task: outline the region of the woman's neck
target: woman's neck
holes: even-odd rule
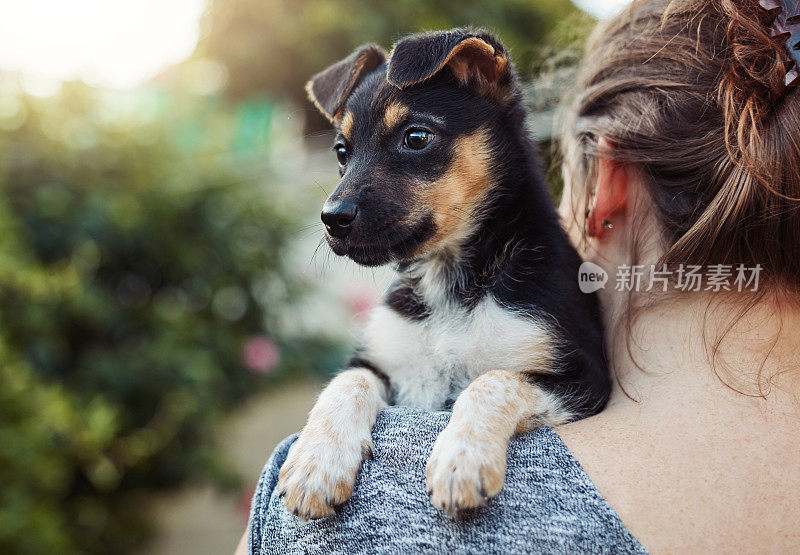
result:
[[[797,447],[800,442],[798,387],[800,314],[786,310],[780,318],[764,303],[739,318],[738,307],[721,305],[709,309],[709,298],[688,297],[667,300],[642,312],[633,329],[629,355],[625,340],[617,341],[612,350],[614,369],[620,381],[607,408],[601,414],[560,427],[557,431],[627,527],[651,552],[731,552],[786,551],[797,543],[796,524],[800,515],[797,504],[797,480],[800,470]],[[715,366],[711,354],[715,342],[732,322],[736,322],[720,343]]]
[[[706,295],[688,295],[680,299],[667,299],[644,310],[633,321],[630,337],[625,326],[609,334],[617,340],[609,346],[613,370],[617,379],[610,406],[624,407],[634,403],[653,406],[664,404],[674,407],[678,404],[707,408],[714,397],[734,401],[723,406],[732,408],[757,407],[800,415],[800,311],[761,301],[745,312],[743,302],[720,302]],[[611,321],[626,321],[618,316]]]

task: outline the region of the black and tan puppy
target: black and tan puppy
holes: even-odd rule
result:
[[[362,460],[371,455],[371,429],[379,411],[390,402],[433,410],[452,407],[452,420],[436,441],[427,466],[427,489],[434,505],[449,513],[483,504],[500,491],[504,481],[507,445],[512,436],[543,424],[555,425],[593,414],[603,408],[610,391],[596,296],[579,292],[577,275],[580,261],[561,228],[526,128],[520,88],[504,47],[489,32],[463,29],[410,36],[397,43],[388,59],[379,47],[369,44],[310,80],[307,93],[338,131],[334,149],[339,161],[341,182],[324,204],[322,215],[331,249],[364,265],[397,264],[397,277],[381,305],[373,311],[361,345],[347,366],[321,394],[281,471],[278,490],[290,512],[310,519],[326,516],[350,497]]]

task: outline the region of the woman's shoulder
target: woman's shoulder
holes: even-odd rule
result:
[[[296,438],[292,436],[278,446],[266,465],[254,495],[249,534],[252,553],[293,552],[326,552],[344,549],[348,552],[399,551],[509,552],[543,551],[554,552],[600,552],[645,553],[644,549],[626,529],[556,433],[546,426],[514,439],[509,446],[506,480],[502,492],[486,506],[464,513],[457,519],[446,516],[431,505],[425,491],[425,466],[434,441],[447,424],[450,414],[446,412],[427,412],[401,407],[389,407],[381,413],[373,429],[374,458],[364,463],[352,497],[331,517],[304,524],[286,511],[275,490],[280,468]]]

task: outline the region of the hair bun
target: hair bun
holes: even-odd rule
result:
[[[763,130],[772,123],[774,114],[786,103],[787,96],[787,73],[796,65],[789,57],[786,48],[787,35],[773,35],[773,26],[780,8],[766,9],[754,0],[713,0],[723,20],[727,22],[726,32],[727,44],[727,68],[718,85],[718,100],[724,118],[726,146],[732,159],[745,165],[754,178],[773,193],[777,193],[769,181],[774,178],[773,169],[764,159]]]
[[[765,108],[769,105],[768,100],[781,96],[784,90],[787,67],[785,47],[777,38],[772,36],[772,23],[776,14],[761,7],[758,2],[751,0],[716,0],[719,10],[728,22],[726,31],[728,52],[729,67],[720,84],[720,93],[727,100],[736,102],[729,107],[733,109],[753,103]],[[764,93],[768,93],[769,98],[765,98]]]

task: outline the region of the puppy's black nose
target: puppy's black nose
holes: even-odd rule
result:
[[[358,208],[356,204],[346,201],[333,201],[327,200],[323,207],[321,218],[326,227],[328,232],[335,237],[342,238],[347,235],[350,231],[358,213]]]

